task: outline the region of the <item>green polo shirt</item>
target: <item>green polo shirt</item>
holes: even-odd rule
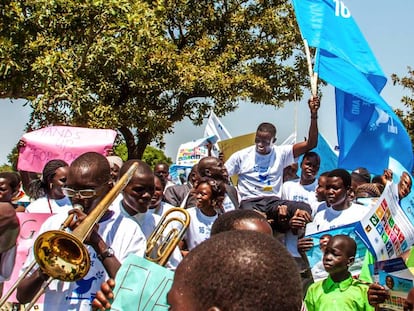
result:
[[[329,275],[327,279],[319,281],[313,284],[308,288],[305,299],[306,307],[308,311],[343,311],[374,310],[374,308],[369,305],[367,296],[368,286],[361,283],[353,279],[351,275],[349,277],[341,282],[337,283],[332,280]]]

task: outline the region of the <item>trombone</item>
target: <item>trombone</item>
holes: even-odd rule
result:
[[[147,246],[145,256],[146,259],[164,266],[168,260],[175,248],[182,239],[190,223],[190,217],[188,212],[182,208],[172,208],[164,213],[156,227],[147,240]],[[172,227],[175,222],[179,227],[176,226]],[[165,235],[164,232],[168,229],[170,229]],[[170,215],[174,212],[176,215],[172,216]]]
[[[39,235],[35,241],[33,248],[35,259],[13,285],[10,289],[0,301],[0,307],[2,306],[36,264],[38,264],[41,270],[49,277],[27,306],[25,310],[30,310],[52,281],[56,279],[63,281],[72,282],[83,278],[89,270],[90,266],[90,259],[88,251],[83,242],[90,233],[94,226],[105,213],[108,208],[129,182],[138,167],[139,163],[133,163],[126,173],[120,179],[108,193],[86,217],[79,226],[74,229],[72,233],[68,233],[62,230],[69,226],[74,216],[70,214],[58,231],[56,230],[47,231]]]

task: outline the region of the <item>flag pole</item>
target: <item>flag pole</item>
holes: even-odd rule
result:
[[[317,83],[318,77],[317,73],[314,73],[313,71],[311,57],[310,51],[308,43],[306,39],[303,39],[308,67],[309,77],[310,75],[311,92],[312,96],[316,96],[317,94]]]

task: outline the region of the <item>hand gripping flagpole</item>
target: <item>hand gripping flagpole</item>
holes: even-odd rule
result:
[[[306,39],[303,39],[308,67],[309,77],[310,75],[311,92],[312,96],[316,96],[317,94],[317,83],[318,77],[317,73],[313,71],[312,64],[311,56],[309,47],[308,43]]]

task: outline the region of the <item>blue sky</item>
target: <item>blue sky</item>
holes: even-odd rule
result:
[[[408,0],[379,1],[375,0],[346,0],[342,1],[347,5],[374,53],[385,74],[389,80],[381,94],[386,101],[393,107],[402,107],[400,101],[403,95],[409,95],[408,91],[398,86],[393,86],[390,80],[390,76],[393,72],[401,76],[407,74],[407,66],[414,66],[414,46],[412,42],[414,35],[414,29],[412,25],[412,14],[414,10],[414,1]],[[307,106],[307,97],[301,101],[296,103],[289,103],[282,109],[240,102],[238,109],[221,118],[223,124],[233,136],[254,132],[258,124],[265,121],[274,123],[278,130],[277,139],[280,143],[297,128],[298,140],[302,140],[307,134],[309,122],[309,112]],[[24,128],[29,116],[30,107],[23,107],[24,101],[16,101],[0,100],[0,116],[2,131],[2,141],[0,153],[0,164],[7,162],[7,156],[23,134]],[[173,134],[166,135],[165,140],[166,144],[165,153],[174,160],[178,147],[182,143],[203,137],[204,126],[194,127],[188,119],[176,124]],[[336,132],[334,100],[332,87],[328,86],[322,90],[323,96],[320,110],[319,125],[320,131],[332,145],[336,145]]]

